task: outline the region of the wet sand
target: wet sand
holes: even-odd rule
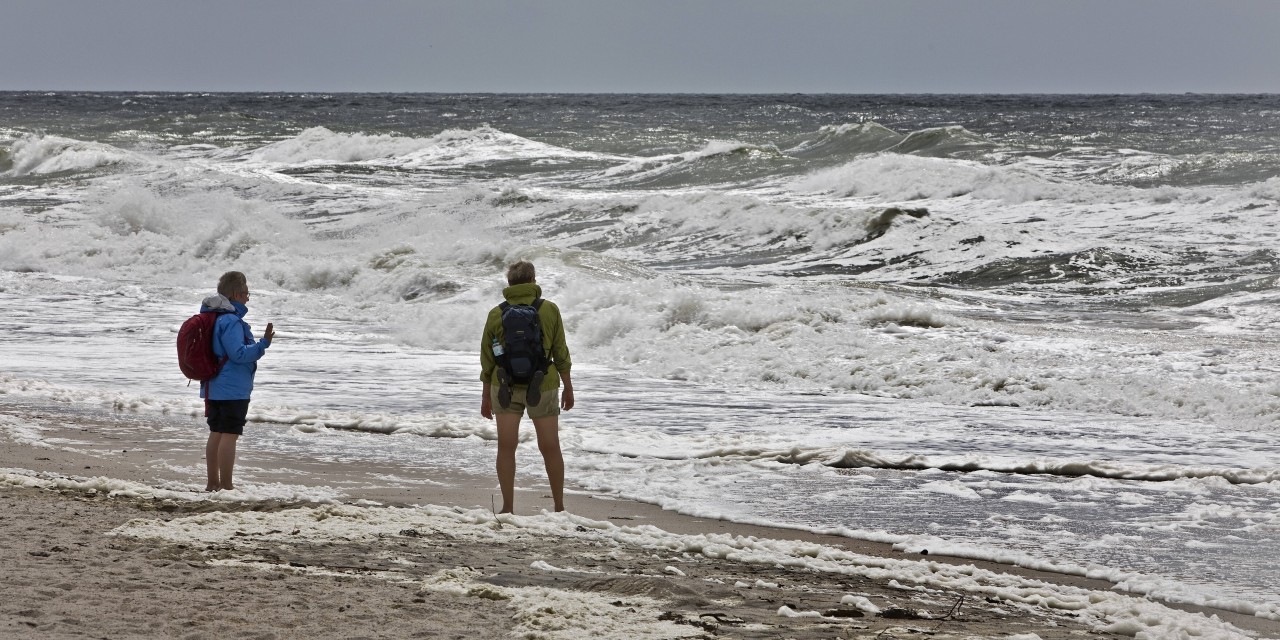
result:
[[[575,492],[566,499],[573,519],[541,513],[551,503],[543,490],[521,488],[517,517],[500,519],[487,513],[497,489],[492,477],[407,468],[368,469],[257,452],[241,455],[243,500],[230,493],[213,499],[189,489],[202,486],[203,436],[193,431],[188,452],[175,461],[171,442],[156,444],[126,413],[104,415],[0,402],[0,416],[10,424],[40,424],[40,438],[25,438],[0,428],[0,533],[7,542],[1,550],[6,598],[0,601],[0,637],[35,638],[507,638],[659,638],[692,637],[762,638],[1025,637],[1029,638],[1132,637],[1123,627],[1106,634],[1107,621],[1050,603],[1008,600],[979,589],[912,583],[871,572],[822,572],[800,562],[769,562],[747,557],[758,541],[798,541],[880,558],[953,566],[1106,592],[1107,583],[958,559],[909,556],[882,544],[681,516],[649,505]],[[1280,637],[1280,624],[1211,610],[1207,612],[1267,637]],[[253,498],[252,486],[271,483],[300,487],[296,497]],[[724,534],[737,554],[712,553],[686,541]],[[341,495],[316,503],[305,487],[341,487]],[[313,532],[297,522],[326,521]],[[120,490],[118,480],[146,490]],[[645,525],[678,535],[663,538]]]

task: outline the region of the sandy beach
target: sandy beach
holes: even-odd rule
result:
[[[491,512],[494,479],[405,468],[366,469],[241,450],[242,490],[213,494],[200,493],[203,433],[193,427],[187,453],[174,461],[172,442],[151,442],[145,424],[125,411],[101,415],[46,405],[6,402],[0,410],[0,519],[5,595],[0,605],[0,638],[857,638],[985,638],[1174,637],[1194,631],[1208,637],[1278,637],[1277,623],[1215,610],[1176,608],[1114,591],[1105,583],[1005,566],[897,552],[887,545],[681,516],[647,505],[572,492],[567,515],[545,513],[550,500],[523,478],[517,515],[497,517]]]

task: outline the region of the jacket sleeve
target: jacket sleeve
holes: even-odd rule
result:
[[[492,382],[494,371],[497,365],[496,359],[492,351],[492,344],[496,334],[496,324],[501,320],[495,320],[495,314],[491,311],[488,317],[481,337],[480,352],[481,371],[480,378],[482,382]]]
[[[567,345],[563,321],[558,308],[553,305],[554,317],[554,326],[551,332],[551,354],[557,371],[566,373],[570,371],[572,364],[569,349]]]
[[[246,344],[244,338],[246,334],[250,335],[248,325],[234,316],[230,316],[233,320],[222,320],[220,317],[218,337],[222,353],[232,362],[239,364],[245,364],[254,363],[262,357],[270,343],[265,340],[260,340]]]

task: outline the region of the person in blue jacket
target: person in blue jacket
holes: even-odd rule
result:
[[[237,440],[245,424],[258,360],[264,355],[274,336],[273,324],[268,322],[262,340],[255,341],[250,327],[244,320],[250,295],[245,275],[237,270],[222,274],[217,287],[217,294],[204,299],[200,312],[219,312],[213,331],[213,352],[223,364],[217,375],[201,385],[201,397],[206,398],[206,413],[210,434],[206,446],[206,458],[208,477],[206,491],[232,490]]]

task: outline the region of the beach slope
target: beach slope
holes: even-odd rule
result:
[[[247,483],[242,490],[212,494],[199,493],[200,477],[183,477],[182,469],[199,468],[200,443],[193,439],[187,465],[155,465],[145,440],[113,434],[106,439],[87,416],[37,414],[9,405],[0,414],[9,425],[41,420],[41,439],[23,438],[21,429],[0,430],[0,553],[6,596],[0,604],[0,636],[19,638],[589,638],[981,638],[1176,637],[1243,638],[1270,631],[1255,625],[1252,632],[1196,611],[1185,611],[1066,578],[1055,581],[998,567],[893,553],[887,548],[793,532],[687,518],[635,503],[574,494],[569,513],[497,516],[487,507],[488,480],[446,476],[409,493],[355,481],[365,471],[276,458],[245,461],[296,482]]]

